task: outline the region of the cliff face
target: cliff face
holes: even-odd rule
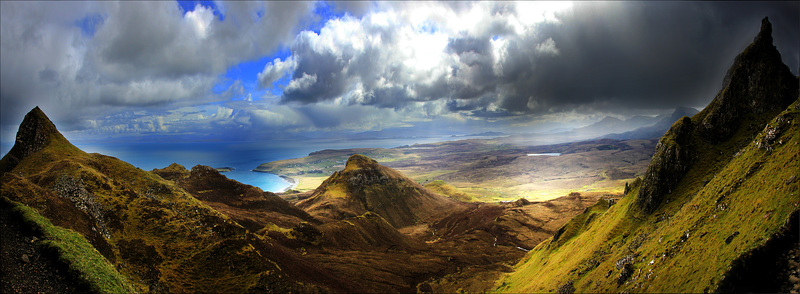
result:
[[[644,211],[649,213],[656,209],[661,202],[664,196],[672,192],[690,166],[692,159],[695,155],[692,151],[691,138],[694,128],[692,121],[689,117],[683,117],[677,121],[665,135],[660,140],[656,148],[656,151],[645,174],[642,186],[637,197],[637,205]]]
[[[763,18],[761,26],[761,30],[750,45],[735,58],[733,65],[729,68],[723,81],[721,90],[699,118],[699,128],[701,132],[710,142],[717,143],[730,138],[741,125],[741,120],[749,114],[761,114],[770,113],[774,114],[784,109],[798,97],[798,80],[782,61],[781,56],[777,49],[772,43],[772,27],[767,18]]]
[[[696,158],[709,149],[707,146],[724,146],[737,149],[748,143],[767,122],[798,98],[798,80],[782,62],[780,53],[772,43],[772,29],[768,18],[763,18],[761,26],[761,30],[750,45],[735,58],[724,79],[722,89],[705,109],[690,119],[686,116],[676,122],[660,141],[643,180],[642,186],[637,197],[637,204],[643,212],[648,213],[654,211],[679,183]]]

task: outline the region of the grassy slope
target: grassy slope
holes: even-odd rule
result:
[[[452,199],[464,202],[469,202],[473,200],[473,197],[453,186],[448,184],[441,180],[436,180],[431,182],[424,185],[424,187],[438,194],[443,195]]]
[[[40,151],[26,157],[7,175],[3,176],[2,195],[32,207],[47,218],[57,218],[62,216],[49,200],[61,198],[52,190],[61,178],[71,178],[81,183],[92,196],[91,202],[102,212],[108,234],[105,241],[114,249],[109,257],[122,274],[128,276],[138,291],[149,292],[194,292],[212,289],[229,292],[240,292],[263,287],[269,281],[273,287],[305,287],[286,280],[279,267],[254,248],[252,243],[269,244],[270,240],[262,240],[247,233],[242,227],[192,196],[171,182],[112,157],[96,154],[88,154],[75,147],[57,133],[52,135],[49,145]],[[213,266],[212,260],[237,263],[237,267]],[[95,223],[90,223],[83,231],[101,228]],[[224,253],[224,259],[214,257]],[[63,224],[71,220],[57,220]]]
[[[101,293],[134,293],[134,288],[125,276],[120,274],[114,266],[102,255],[80,234],[74,231],[53,225],[50,221],[31,208],[18,203],[13,203],[13,211],[21,216],[24,221],[42,233],[43,238],[38,245],[55,251],[63,262],[69,265],[70,270],[74,271],[78,277],[90,286],[92,290]],[[3,201],[10,201],[4,198]]]
[[[676,189],[654,213],[643,217],[632,204],[639,187],[635,187],[624,198],[586,226],[580,227],[570,240],[559,240],[559,246],[548,246],[549,242],[544,242],[531,251],[516,267],[516,271],[501,281],[497,290],[501,292],[541,292],[573,289],[579,292],[612,292],[625,291],[648,292],[693,292],[714,291],[725,276],[735,259],[762,245],[782,228],[799,205],[797,176],[798,172],[798,114],[796,102],[779,116],[790,120],[784,127],[771,152],[758,148],[756,143],[764,137],[766,132],[762,132],[742,148],[742,138],[747,138],[747,128],[741,128],[731,141],[716,146],[705,143],[695,135],[694,141],[700,146],[697,160]],[[621,272],[615,264],[627,256],[633,257],[631,276],[620,284],[617,281]],[[774,120],[767,127],[775,127],[780,123]]]

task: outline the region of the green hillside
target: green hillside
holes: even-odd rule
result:
[[[736,59],[725,79],[722,90],[706,109],[691,118],[685,117],[677,122],[660,141],[644,178],[633,183],[619,202],[609,206],[601,202],[570,221],[550,239],[540,244],[518,263],[514,272],[498,281],[497,292],[630,292],[791,291],[797,283],[790,283],[789,261],[797,254],[798,197],[798,81],[781,62],[780,56],[771,42],[771,24],[765,19],[758,37]]]
[[[88,154],[75,147],[64,138],[41,110],[35,108],[26,117],[20,127],[17,143],[0,163],[3,172],[1,194],[4,201],[12,202],[41,228],[48,246],[56,248],[61,260],[87,278],[95,291],[105,292],[115,288],[139,292],[222,292],[237,293],[269,287],[294,291],[313,289],[284,274],[279,265],[282,261],[268,256],[278,248],[268,238],[252,234],[234,221],[195,198],[172,182],[112,157],[96,154]],[[117,271],[128,278],[129,282],[113,282],[109,289],[103,285],[111,282],[93,282],[107,275],[119,281]],[[86,257],[92,260],[88,266]]]

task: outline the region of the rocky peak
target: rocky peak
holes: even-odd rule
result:
[[[662,137],[657,146],[656,151],[644,176],[637,196],[636,203],[642,212],[650,213],[657,209],[665,197],[672,192],[690,168],[700,147],[694,144],[717,144],[734,139],[744,143],[753,139],[746,134],[737,138],[732,137],[742,128],[757,130],[798,98],[798,80],[781,60],[781,55],[772,43],[772,28],[768,18],[763,18],[761,26],[761,30],[750,45],[736,57],[723,82],[723,87],[709,105],[692,119],[684,117],[674,123],[669,131]]]
[[[771,36],[772,32],[772,28],[771,24],[768,19],[768,17],[765,17],[762,21],[760,31],[754,40],[754,43],[763,44],[767,44],[771,45],[773,41]]]
[[[190,172],[190,176],[195,177],[199,177],[208,176],[215,177],[222,176],[217,170],[209,166],[201,165],[197,165],[193,167],[192,168]]]
[[[710,142],[721,142],[729,138],[738,128],[741,120],[747,115],[752,113],[757,114],[772,112],[776,113],[784,109],[794,101],[798,94],[798,80],[794,77],[789,69],[782,61],[780,53],[772,43],[772,26],[767,18],[763,18],[761,26],[761,30],[748,47],[735,58],[733,65],[729,68],[723,81],[723,87],[706,109],[699,128]]]
[[[361,169],[375,168],[379,166],[378,162],[366,156],[359,154],[353,154],[348,160],[345,167],[344,171],[349,171]]]
[[[41,150],[54,140],[66,140],[58,131],[55,126],[38,106],[27,113],[17,132],[15,144],[5,157],[5,165],[3,168],[4,171],[9,171],[15,167],[21,160],[28,156]]]

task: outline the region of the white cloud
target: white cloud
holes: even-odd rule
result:
[[[230,119],[233,113],[233,109],[221,106],[217,108],[217,112],[216,113],[213,117],[218,120],[226,120]]]
[[[290,81],[286,88],[287,91],[301,91],[306,90],[310,87],[317,82],[317,75],[315,74],[310,75],[304,72],[301,77],[297,79],[294,79]]]
[[[555,43],[552,38],[549,38],[544,41],[536,45],[536,51],[545,55],[558,55],[559,51]]]
[[[211,24],[214,18],[212,9],[203,6],[198,3],[193,11],[186,12],[184,18],[188,22],[192,25],[196,34],[199,39],[205,39],[208,35],[208,31]]]
[[[469,3],[446,3],[416,2],[411,3],[380,3],[380,11],[365,14],[362,18],[346,17],[329,21],[320,30],[319,34],[309,31],[301,32],[292,46],[292,55],[286,60],[294,60],[292,78],[283,93],[283,102],[317,103],[330,100],[342,103],[371,105],[399,109],[420,101],[463,99],[478,99],[484,107],[488,106],[490,96],[499,97],[495,89],[503,87],[503,77],[526,66],[517,59],[524,58],[535,64],[540,57],[559,55],[554,39],[542,36],[532,29],[540,22],[558,22],[558,12],[570,8],[571,4],[555,3],[540,3],[536,4],[491,2]],[[262,86],[280,76],[278,69],[288,68],[277,60],[267,65],[259,77]],[[529,12],[534,20],[520,21]],[[522,26],[520,30],[514,30],[514,26]]]
[[[274,59],[273,61],[266,64],[262,72],[258,73],[257,78],[258,83],[260,87],[269,87],[276,81],[280,79],[294,71],[297,66],[293,56],[291,56],[282,61],[278,58]]]

